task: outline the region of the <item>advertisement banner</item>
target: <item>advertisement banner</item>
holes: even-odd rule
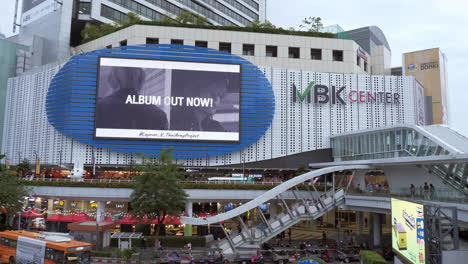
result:
[[[19,236],[17,241],[16,258],[16,264],[44,264],[46,242],[25,237]]]
[[[239,141],[240,64],[205,63],[176,61],[129,59],[100,57],[100,61],[95,120],[95,138],[116,138],[156,140],[213,141],[224,141],[235,142]]]
[[[55,1],[53,0],[23,0],[22,17],[22,26],[24,26],[31,23],[36,20],[54,11],[55,7]]]
[[[425,239],[424,216],[424,209],[423,205],[392,198],[391,203],[392,229],[392,249],[397,255],[414,264],[421,264],[425,263]]]

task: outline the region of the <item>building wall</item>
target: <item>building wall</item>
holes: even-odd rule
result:
[[[377,76],[318,72],[294,70],[283,68],[260,67],[272,85],[275,97],[275,114],[271,125],[265,134],[255,143],[239,152],[234,152],[227,155],[176,161],[189,166],[216,166],[266,160],[318,149],[330,148],[329,136],[344,132],[403,123],[415,124],[416,120],[415,106],[416,98],[415,93],[416,85],[413,77]],[[60,134],[48,123],[45,110],[45,105],[47,90],[51,80],[61,66],[56,64],[50,64],[9,80],[8,85],[6,121],[3,152],[13,165],[26,158],[32,161],[38,156],[43,164],[91,164],[94,151],[97,164],[123,165],[138,159],[129,154],[115,152],[76,142]],[[293,85],[302,92],[311,81],[328,86],[346,87],[343,97],[347,104],[322,104],[294,101]],[[400,94],[401,104],[365,103],[350,102],[345,96],[351,89],[367,92],[391,92]]]
[[[428,118],[434,124],[447,124],[447,110],[446,87],[446,58],[439,48],[432,49],[424,50],[403,54],[404,64],[404,74],[408,76],[413,76],[425,87],[425,94],[428,98],[429,103],[432,109],[432,117]]]
[[[172,39],[183,39],[185,45],[194,45],[196,41],[208,41],[208,48],[219,49],[219,43],[224,42],[231,43],[231,53],[237,55],[241,56],[255,64],[272,67],[281,67],[292,69],[325,72],[350,73],[366,74],[362,65],[357,67],[356,61],[358,45],[353,40],[326,38],[297,36],[274,34],[217,30],[159,26],[139,25],[135,25],[79,46],[74,49],[75,54],[91,51],[104,48],[110,45],[117,48],[122,40],[127,40],[127,45],[131,45],[146,44],[146,38],[158,38],[160,44],[170,44]],[[243,44],[251,44],[255,45],[255,49],[254,56],[243,55]],[[266,45],[277,46],[278,57],[266,57]],[[288,51],[289,47],[296,47],[300,49],[300,58],[288,58]],[[322,60],[311,60],[311,49],[322,49]],[[332,54],[334,50],[343,51],[343,61],[333,61]],[[372,65],[372,60],[368,54],[368,68],[369,70]]]
[[[6,98],[7,90],[7,86],[8,78],[15,76],[17,63],[16,58],[16,54],[19,50],[23,51],[27,51],[28,47],[21,45],[5,40],[0,40],[0,139],[3,134],[3,130],[5,111]],[[0,142],[0,150],[1,146],[2,142]]]

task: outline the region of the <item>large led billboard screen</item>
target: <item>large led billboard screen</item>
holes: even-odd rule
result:
[[[173,61],[100,57],[99,64],[98,91],[97,95],[95,119],[95,138],[109,138],[159,140],[212,141],[239,142],[239,132],[240,76],[241,68],[240,64]]]
[[[407,262],[417,264],[421,264],[425,263],[425,240],[424,217],[424,209],[423,205],[392,198],[391,203],[392,229],[392,245],[393,251]]]

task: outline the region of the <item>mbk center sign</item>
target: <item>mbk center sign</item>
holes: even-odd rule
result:
[[[360,91],[356,90],[346,91],[346,86],[337,87],[335,86],[328,87],[330,86],[319,84],[315,84],[315,81],[311,81],[307,86],[305,90],[301,92],[293,83],[293,102],[301,102],[306,101],[307,103],[324,104],[332,103],[333,104],[341,104],[345,105],[349,102],[354,103],[368,103],[391,104],[400,104],[400,94],[391,92],[378,92]]]

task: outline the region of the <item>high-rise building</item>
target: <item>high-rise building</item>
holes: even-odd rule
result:
[[[447,100],[446,93],[447,79],[446,66],[447,60],[445,54],[438,48],[433,48],[424,50],[416,51],[403,54],[403,59],[404,75],[414,76],[422,85],[425,89],[426,103],[426,122],[429,124],[447,124]]]
[[[185,10],[207,18],[207,23],[213,25],[245,26],[256,20],[265,20],[266,12],[266,0],[142,0],[65,0],[61,1],[51,0],[23,0],[22,10],[17,11],[21,18],[17,21],[20,25],[19,34],[10,39],[15,42],[33,47],[34,53],[31,58],[32,66],[38,66],[64,59],[70,55],[70,46],[78,46],[82,40],[81,33],[82,29],[88,24],[112,23],[118,20],[125,20],[129,12],[137,13],[142,20],[153,21],[159,21],[164,17],[175,18]]]

